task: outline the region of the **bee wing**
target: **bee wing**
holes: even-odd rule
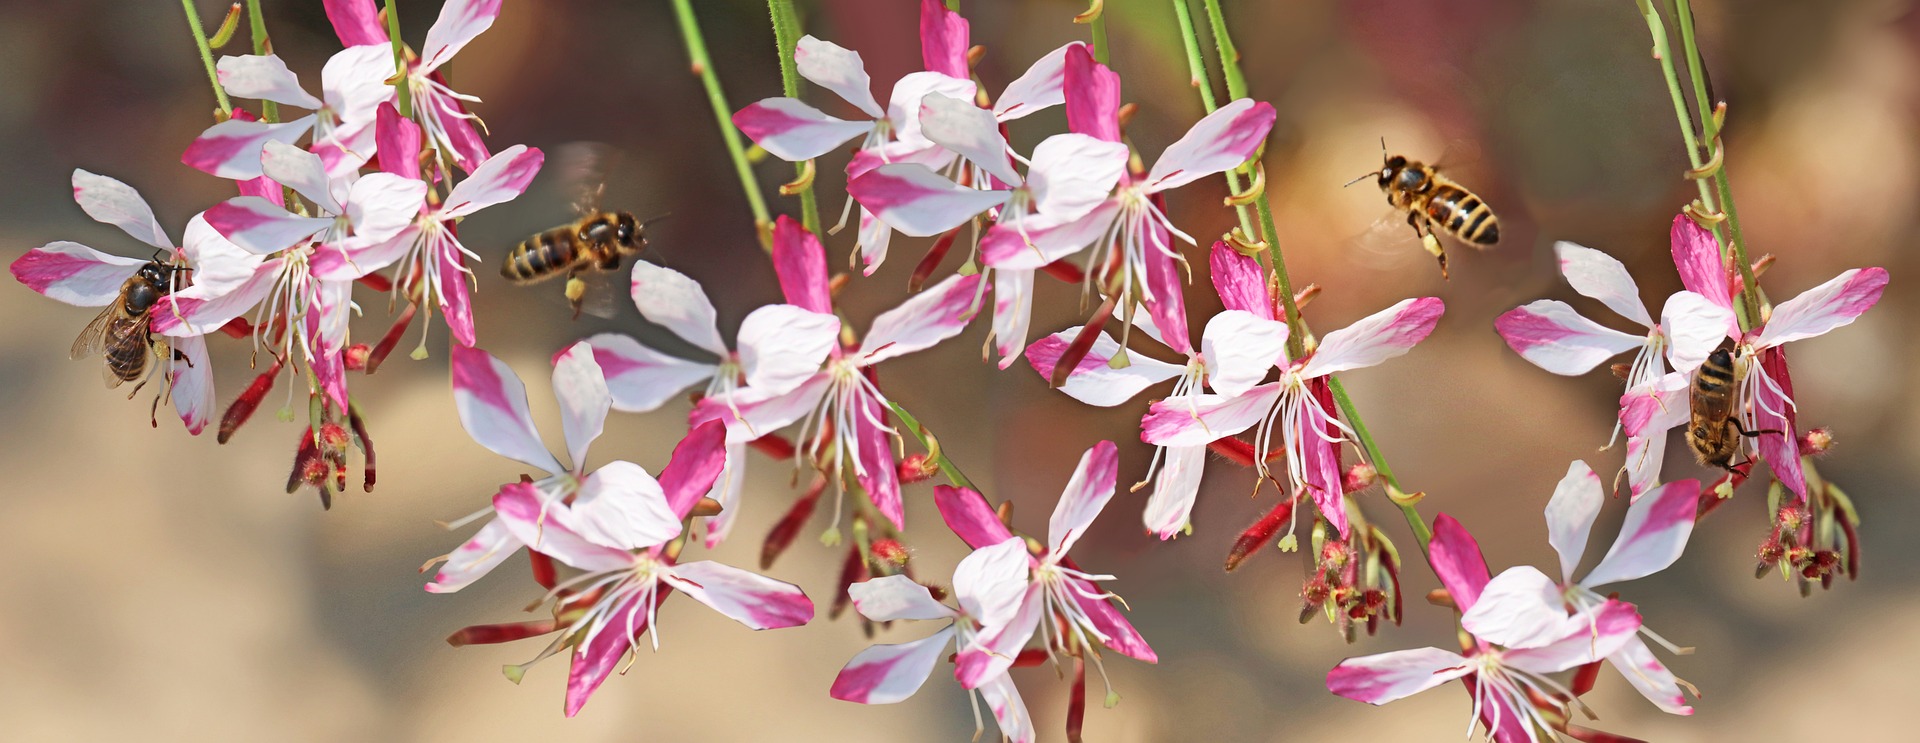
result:
[[[116,313],[107,322],[100,334],[103,349],[109,349],[122,345],[137,345],[143,353],[150,354],[155,344],[149,332],[150,314],[143,314],[134,318],[125,318]],[[130,380],[123,379],[115,372],[110,364],[102,362],[100,366],[103,381],[108,389],[113,389]],[[143,372],[150,372],[154,365],[154,357],[148,356],[143,367]]]
[[[1413,228],[1408,226],[1405,211],[1390,209],[1364,230],[1348,239],[1353,254],[1365,265],[1376,270],[1387,271],[1399,270],[1426,260],[1420,241]]]
[[[599,211],[607,177],[621,157],[617,149],[605,143],[581,141],[562,144],[556,148],[553,169],[562,185],[572,194],[574,211],[580,216],[586,216]]]
[[[113,318],[119,315],[119,299],[105,307],[78,335],[70,348],[70,359],[83,359],[98,355],[104,350],[106,343],[106,332]]]

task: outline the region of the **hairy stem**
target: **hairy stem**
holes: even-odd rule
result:
[[[774,32],[782,79],[784,95],[791,98],[799,98],[799,76],[795,65],[794,54],[800,34],[800,25],[792,0],[767,0]],[[816,235],[820,235],[820,221],[816,196],[811,177],[807,179],[810,163],[795,163],[796,178],[805,178],[805,184],[799,191],[802,213],[802,221],[807,230]]]
[[[914,417],[898,404],[889,402],[888,406],[896,416],[902,420],[907,431],[928,450],[930,459],[934,461],[943,475],[953,486],[978,491],[972,482],[951,461],[944,452],[938,448],[936,438],[920,424]]]
[[[265,26],[259,0],[247,0],[247,11],[254,54],[264,56],[272,53],[270,42]],[[262,121],[273,123],[280,121],[277,104],[272,101],[261,101]]]
[[[385,0],[384,8],[385,22],[392,47],[396,72],[397,101],[396,105],[398,113],[403,117],[411,117],[411,101],[409,71],[405,57],[404,44],[400,33],[397,15],[396,0]]]
[[[1186,53],[1192,84],[1200,93],[1204,108],[1209,114],[1217,109],[1217,103],[1209,82],[1205,62],[1200,50],[1197,34],[1187,0],[1171,0],[1177,17]],[[1236,204],[1235,208],[1242,234],[1253,235],[1255,230],[1248,207],[1243,204]],[[1243,193],[1239,173],[1230,169],[1225,174],[1231,195],[1238,197]]]
[[[770,249],[769,232],[771,220],[758,183],[753,173],[738,131],[731,122],[731,111],[716,73],[713,68],[700,27],[692,9],[690,0],[672,0],[681,33],[687,45],[692,71],[701,79],[725,144],[755,220],[756,234],[761,236],[763,249]]]
[[[1091,20],[1090,27],[1090,32],[1095,60],[1104,65],[1108,63],[1109,57],[1109,51],[1104,10]]]
[[[1724,151],[1719,151],[1722,159],[1712,175],[1721,208],[1727,216],[1725,225],[1727,230],[1725,245],[1743,279],[1743,308],[1750,319],[1758,319],[1759,298],[1757,285],[1730,187],[1730,180],[1724,160]],[[1709,147],[1721,150],[1720,125],[1707,89],[1704,67],[1697,43],[1689,0],[1676,0],[1675,11],[1692,86],[1701,120],[1701,131]]]
[[[207,74],[220,111],[224,117],[232,114],[232,106],[225,90],[219,81],[207,36],[192,0],[182,0],[183,9]]]

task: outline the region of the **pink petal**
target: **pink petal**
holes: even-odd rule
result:
[[[1065,554],[1082,535],[1113,496],[1117,478],[1117,449],[1111,441],[1101,441],[1083,454],[1049,521],[1049,541],[1050,553],[1056,555]]]
[[[1309,381],[1309,390],[1318,402],[1304,407],[1301,422],[1302,431],[1290,434],[1301,438],[1299,448],[1307,489],[1321,515],[1344,537],[1350,536],[1349,519],[1346,508],[1343,471],[1340,460],[1339,438],[1343,433],[1326,411],[1333,407],[1331,392],[1323,378]]]
[[[587,338],[585,342],[592,346],[594,360],[602,369],[614,409],[626,412],[646,412],[656,409],[667,400],[694,384],[713,376],[716,367],[660,353],[641,344],[630,336],[614,333],[602,333]]]
[[[1129,366],[1117,369],[1110,367],[1109,360],[1119,351],[1119,344],[1103,331],[1059,390],[1084,403],[1101,407],[1112,407],[1127,401],[1151,386],[1180,375],[1184,368],[1139,354],[1129,354]],[[1027,349],[1027,358],[1033,369],[1044,379],[1050,378],[1061,356],[1081,330],[1077,326],[1038,340]]]
[[[1010,367],[1022,354],[1030,331],[1034,284],[1034,271],[1025,269],[998,269],[993,272],[994,310],[991,325],[995,347],[1001,358],[997,366],[1003,370]]]
[[[902,498],[892,436],[885,427],[890,417],[889,412],[880,400],[863,397],[859,403],[863,409],[853,412],[855,433],[858,449],[854,454],[864,472],[857,474],[856,479],[880,513],[892,523],[896,529],[904,529],[904,504]]]
[[[1118,119],[1120,83],[1118,75],[1105,65],[1095,61],[1089,49],[1083,45],[1069,45],[1064,59],[1063,82],[1065,112],[1069,130],[1111,142],[1121,142]]]
[[[1627,390],[1621,398],[1620,420],[1623,431],[1630,436],[1652,437],[1664,435],[1667,431],[1686,422],[1689,416],[1688,408],[1690,381],[1688,375],[1676,372],[1671,372],[1651,381],[1648,385]]]
[[[764,150],[784,160],[798,162],[815,158],[828,153],[849,141],[867,134],[874,127],[870,122],[841,120],[793,98],[776,97],[758,101],[734,113],[731,121],[744,133]]]
[[[243,196],[227,200],[208,209],[204,214],[209,225],[233,243],[253,253],[265,255],[281,251],[310,238],[333,224],[333,220],[329,218],[298,216],[262,198]]]
[[[724,541],[739,519],[745,482],[746,450],[747,445],[743,443],[728,444],[724,442],[725,433],[724,426],[716,421],[705,424],[717,428],[724,447],[724,456],[722,468],[705,497],[715,500],[722,508],[721,513],[706,519],[705,547],[715,549]]]
[[[1444,311],[1444,305],[1437,297],[1404,300],[1387,309],[1356,322],[1345,328],[1327,333],[1301,373],[1308,377],[1323,376],[1352,369],[1369,367],[1404,354],[1429,335]]]
[[[1087,615],[1095,627],[1106,637],[1104,644],[1109,648],[1123,655],[1149,663],[1157,663],[1157,654],[1138,632],[1108,600],[1088,597],[1100,595],[1101,591],[1094,583],[1078,579],[1069,579],[1071,583],[1070,591],[1074,600]]]
[[[123,257],[102,253],[75,242],[57,241],[29,251],[9,265],[15,279],[32,290],[58,301],[76,306],[101,307],[117,300],[122,285],[147,263],[148,259]]]
[[[464,260],[457,249],[444,251],[440,275],[440,284],[437,294],[438,303],[453,339],[460,345],[470,347],[476,342],[474,321],[472,316],[470,289],[468,274],[460,270]]]
[[[285,258],[274,258],[260,264],[249,278],[236,286],[222,287],[195,285],[162,298],[150,312],[150,327],[154,332],[170,336],[188,336],[214,332],[231,320],[252,309],[272,291]]]
[[[1565,375],[1583,374],[1616,355],[1641,347],[1647,339],[1604,327],[1580,315],[1569,306],[1556,300],[1537,300],[1501,315],[1495,322],[1496,330],[1511,348],[1525,359],[1550,372]]]
[[[799,587],[744,570],[710,561],[700,561],[673,566],[670,582],[685,594],[749,628],[760,630],[802,626],[814,617],[814,605]]]
[[[861,651],[835,677],[828,694],[835,699],[863,704],[887,704],[899,702],[911,697],[925,682],[953,639],[955,629],[948,627],[925,638],[901,644],[875,644]]]
[[[1375,705],[1382,705],[1435,687],[1468,674],[1471,668],[1468,660],[1460,655],[1436,648],[1427,647],[1397,651],[1344,660],[1329,671],[1326,682],[1329,690],[1338,696]]]
[[[1612,583],[1640,578],[1664,569],[1680,558],[1694,527],[1700,484],[1690,479],[1666,484],[1633,501],[1617,538],[1601,562],[1581,581],[1581,585],[1592,589]]]
[[[1435,519],[1432,539],[1429,546],[1429,560],[1437,576],[1450,595],[1456,607],[1463,613],[1471,609],[1489,580],[1489,572],[1477,542],[1458,521],[1442,512]]]
[[[426,585],[426,593],[451,593],[472,585],[520,550],[520,539],[516,539],[499,518],[488,518],[488,522],[450,554],[444,564],[440,564],[440,572],[434,572],[434,579]]]
[[[1122,209],[1116,200],[1108,199],[1084,216],[1069,220],[1042,213],[1031,215],[1013,223],[1007,222],[996,223],[983,238],[980,249],[984,263],[995,268],[1034,270],[1075,254],[1103,236]]]
[[[739,359],[747,384],[765,394],[778,395],[788,392],[820,373],[822,364],[831,352],[839,347],[840,321],[834,316],[783,304],[764,306],[749,314],[739,328]]]
[[[631,274],[630,294],[636,306],[648,321],[666,328],[682,339],[717,355],[726,356],[727,349],[718,332],[716,312],[699,283],[681,273],[646,261],[636,261]]]
[[[1164,447],[1152,491],[1143,512],[1144,525],[1162,540],[1170,539],[1187,528],[1204,470],[1207,454],[1205,446]]]
[[[611,396],[604,375],[595,360],[593,347],[585,342],[577,342],[554,358],[552,383],[555,396],[561,408],[563,429],[573,467],[583,471],[588,447],[601,434],[611,403]]]
[[[565,700],[565,713],[568,718],[576,715],[593,693],[615,669],[631,647],[633,640],[647,630],[651,613],[638,603],[643,599],[653,601],[656,607],[664,596],[664,592],[637,595],[614,608],[608,616],[616,618],[619,631],[601,631],[584,647],[577,648],[572,655]]]
[[[544,155],[539,149],[515,145],[487,159],[454,187],[448,196],[442,211],[448,218],[465,216],[488,206],[512,200],[522,194],[544,163]]]
[[[559,560],[572,567],[587,571],[617,570],[634,566],[634,556],[626,550],[597,544],[581,535],[573,524],[574,519],[568,506],[555,502],[544,502],[536,487],[529,483],[514,483],[503,486],[493,499],[497,519],[521,544]]]
[[[413,179],[420,180],[420,170],[417,156],[421,151],[422,134],[418,125],[409,119],[400,117],[392,103],[383,102],[379,105],[375,130],[378,151],[381,155],[379,164],[382,171]]]
[[[1027,708],[1019,694],[1016,686],[1009,675],[1002,674],[982,682],[977,688],[999,727],[1002,736],[1011,743],[1033,743],[1036,739],[1034,725]]]
[[[1203,335],[1202,352],[1208,366],[1208,385],[1217,393],[1228,396],[1236,396],[1244,394],[1263,379],[1277,364],[1283,362],[1288,331],[1287,324],[1240,310],[1229,309],[1219,313],[1209,320]]]
[[[1010,195],[1008,191],[984,191],[960,185],[919,164],[904,163],[881,166],[850,181],[847,186],[849,194],[878,218],[893,228],[910,236],[931,236],[947,231],[992,208],[1006,202]]]
[[[1671,253],[1685,289],[1702,295],[1717,305],[1732,309],[1731,283],[1723,263],[1717,242],[1709,231],[1701,227],[1683,214],[1674,217],[1671,229]]]
[[[1008,84],[994,104],[995,117],[1002,122],[1014,120],[1062,103],[1065,99],[1064,89],[1066,56],[1071,48],[1085,46],[1080,42],[1071,42],[1039,58],[1018,78]]]
[[[1232,396],[1212,394],[1193,395],[1154,402],[1142,420],[1142,441],[1162,446],[1199,446],[1243,431],[1257,423],[1270,411],[1280,393],[1280,387],[1276,382],[1255,386],[1244,395]]]
[[[945,74],[957,78],[968,78],[970,74],[967,64],[967,54],[969,46],[969,24],[960,14],[949,10],[942,0],[922,0],[919,27],[923,65],[926,70]]]
[[[950,619],[957,616],[956,612],[933,598],[929,590],[906,575],[890,575],[852,584],[847,589],[854,608],[863,616],[872,621],[887,622],[902,620],[927,620]]]
[[[1685,290],[1670,296],[1662,311],[1661,326],[1668,339],[1667,356],[1675,371],[1689,375],[1705,362],[1706,358],[1728,337],[1728,328],[1737,327],[1735,316],[1731,310],[1713,303],[1701,295]]]
[[[301,88],[297,77],[277,55],[222,56],[217,65],[217,77],[230,96],[241,98],[266,100],[311,110],[321,109],[324,104]]]
[[[976,85],[971,79],[951,77],[937,72],[914,72],[906,75],[896,82],[890,94],[886,117],[892,125],[895,141],[892,146],[898,149],[917,150],[933,145],[922,131],[919,121],[922,102],[928,95],[939,95],[966,100],[972,100],[976,93]],[[938,162],[922,163],[937,169],[946,163],[943,156]],[[899,161],[890,157],[888,161]]]
[[[167,396],[172,398],[176,411],[190,434],[197,435],[202,432],[216,409],[213,375],[204,336],[189,336],[171,339],[169,343],[174,353],[184,356],[184,360],[170,358],[167,366],[169,374]]]
[[[1107,200],[1123,174],[1128,157],[1125,145],[1082,134],[1066,133],[1048,137],[1034,148],[1027,177],[1037,210],[1062,220],[1072,220],[1083,216]]]
[[[272,124],[235,118],[213,125],[192,142],[182,154],[182,163],[217,177],[239,180],[258,178],[262,175],[260,156],[264,142],[271,141],[291,144],[312,129],[315,117],[311,115],[289,122]]]
[[[1225,241],[1215,241],[1210,252],[1210,272],[1215,290],[1226,309],[1245,311],[1265,320],[1275,320],[1273,301],[1268,291],[1265,272],[1258,260],[1235,251]]]
[[[388,44],[389,40],[380,22],[374,0],[322,0],[326,14],[342,44],[349,47],[376,44]]]
[[[1692,715],[1694,711],[1687,703],[1674,674],[1657,660],[1646,644],[1637,637],[1630,637],[1616,652],[1608,656],[1608,660],[1635,689],[1665,712],[1678,715]]]
[[[1576,460],[1571,463],[1565,476],[1557,485],[1545,511],[1549,543],[1557,552],[1562,570],[1562,581],[1571,582],[1573,574],[1586,550],[1591,528],[1605,500],[1604,494],[1598,477],[1584,461]]]
[[[436,110],[444,128],[443,142],[452,150],[456,164],[462,169],[472,173],[476,166],[490,157],[488,150],[473,123],[474,120],[462,101],[445,94],[436,93],[429,96],[415,96],[415,106],[428,106]],[[436,71],[428,78],[445,86],[446,82],[442,73]]]
[[[1640,617],[1633,605],[1615,600],[1609,600],[1603,604],[1565,619],[1561,637],[1553,642],[1538,647],[1503,651],[1505,665],[1537,674],[1553,673],[1597,661],[1615,652],[1636,635],[1641,625]]]
[[[773,232],[772,256],[783,294],[788,303],[817,313],[832,314],[832,304],[828,286],[824,249],[816,237],[798,222],[781,214],[776,220]]]
[[[1147,176],[1145,188],[1153,192],[1163,191],[1225,171],[1247,161],[1257,153],[1273,124],[1277,114],[1268,103],[1239,99],[1224,105],[1198,122],[1178,141],[1166,149]]]
[[[1004,676],[1021,650],[1032,637],[1042,616],[1041,586],[1001,582],[999,586],[1022,589],[1012,614],[995,621],[980,617],[981,629],[969,645],[960,649],[956,661],[955,678],[965,688],[975,688],[997,676]],[[1024,544],[1017,544],[1018,550],[1024,558]]]
[[[1510,648],[1536,648],[1551,644],[1561,638],[1568,617],[1558,583],[1531,565],[1509,568],[1488,582],[1475,605],[1461,617],[1461,626],[1478,639]]]
[[[1185,261],[1175,258],[1178,254],[1167,227],[1157,220],[1149,219],[1144,237],[1146,241],[1144,256],[1148,294],[1144,301],[1154,324],[1160,332],[1160,339],[1177,353],[1190,354],[1192,349],[1184,304],[1182,266]]]
[[[797,72],[806,79],[831,91],[875,119],[885,115],[871,91],[871,82],[858,53],[832,43],[807,35],[797,41],[794,56]]]
[[[984,169],[1005,184],[1018,184],[1022,180],[1007,153],[1009,148],[999,129],[999,124],[992,112],[974,105],[971,99],[958,98],[936,93],[922,98],[919,116],[923,136]]]
[[[503,521],[492,518],[468,540],[448,555],[433,578],[424,588],[428,593],[450,593],[458,591],[482,578],[518,551],[521,545]]]
[[[685,520],[703,496],[710,492],[729,463],[732,448],[726,445],[726,430],[724,426],[711,422],[694,424],[674,449],[667,465],[661,469],[658,480],[664,492],[667,502],[678,520]],[[735,471],[734,476],[738,477],[744,474]]]
[[[1807,494],[1798,446],[1797,415],[1792,406],[1793,389],[1784,348],[1773,347],[1760,350],[1760,365],[1748,373],[1764,373],[1774,384],[1770,385],[1761,379],[1753,395],[1754,431],[1782,431],[1758,436],[1758,449],[1778,481],[1803,500]]]
[[[935,488],[935,503],[948,527],[970,547],[977,549],[999,544],[1013,536],[981,494],[973,490],[937,484]]]
[[[444,64],[474,38],[491,26],[501,9],[502,0],[449,0],[441,7],[439,16],[428,32],[419,63],[421,71],[432,71]]]
[[[863,365],[871,365],[887,359],[930,348],[960,333],[977,313],[981,276],[975,274],[966,276],[954,275],[910,298],[897,307],[876,317],[858,353]]]
[[[524,385],[506,364],[484,351],[468,347],[456,346],[450,348],[453,386],[456,408],[463,426],[476,442],[494,453],[516,460],[550,473],[561,473],[567,471],[545,448],[531,419]]]
[[[681,521],[669,506],[661,485],[639,465],[624,461],[612,461],[582,479],[578,493],[570,507],[572,518],[569,523],[586,540],[598,545],[627,550],[642,549],[665,543],[682,533]]]
[[[175,246],[157,222],[149,205],[137,191],[123,182],[76,168],[72,175],[72,185],[76,201],[89,216],[97,221],[118,227],[137,240],[163,250],[170,250]]]
[[[1846,325],[1877,303],[1889,279],[1886,269],[1874,267],[1863,269],[1850,269],[1829,281],[1775,306],[1767,323],[1756,341],[1758,346],[1776,346],[1794,341],[1817,336]]]
[[[1611,256],[1599,251],[1562,240],[1554,245],[1562,274],[1576,292],[1601,302],[1618,314],[1645,327],[1653,327],[1653,322],[1640,298],[1638,288],[1625,266]]]

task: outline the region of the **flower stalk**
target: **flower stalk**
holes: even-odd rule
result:
[[[401,117],[408,118],[412,117],[410,86],[408,79],[408,70],[403,41],[400,34],[397,16],[396,0],[385,0],[384,9],[385,24],[392,46],[395,64],[397,97],[396,108]]]
[[[794,58],[795,49],[800,35],[800,25],[792,0],[768,0],[768,4],[782,79],[783,94],[790,98],[799,99],[799,77]],[[822,234],[816,194],[810,178],[797,190],[801,201],[802,224],[811,234]],[[810,173],[811,161],[795,164],[796,178],[805,178]]]
[[[978,490],[941,449],[938,440],[908,412],[897,403],[889,402],[888,407],[905,425],[905,429],[928,450],[928,459],[934,462],[944,477],[954,486],[974,490]]]
[[[271,55],[271,43],[264,24],[264,15],[260,12],[260,0],[247,0],[247,13],[254,55]],[[262,122],[275,123],[279,121],[278,103],[265,99],[261,102]]]
[[[1675,0],[1674,12],[1679,26],[1683,50],[1686,56],[1690,80],[1701,121],[1701,129],[1705,140],[1713,149],[1711,177],[1714,181],[1721,208],[1726,216],[1726,247],[1743,279],[1742,308],[1749,313],[1750,318],[1757,319],[1760,304],[1756,276],[1747,255],[1747,248],[1730,187],[1730,179],[1725,167],[1723,146],[1720,137],[1724,111],[1711,101],[1707,88],[1704,67],[1695,36],[1690,0]]]
[[[207,35],[192,0],[182,0],[183,9],[217,101],[220,112],[223,118],[231,115],[233,108],[224,88],[219,81]]]
[[[738,131],[731,122],[731,110],[709,56],[703,36],[689,0],[674,0],[673,5],[679,27],[686,44],[693,73],[700,78],[716,118],[723,139],[755,220],[755,229],[763,249],[771,250],[771,220],[758,183],[753,173]]]

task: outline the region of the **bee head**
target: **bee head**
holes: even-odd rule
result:
[[[617,243],[626,247],[637,248],[644,239],[642,229],[632,215],[623,212],[619,216],[614,229],[614,237]]]

